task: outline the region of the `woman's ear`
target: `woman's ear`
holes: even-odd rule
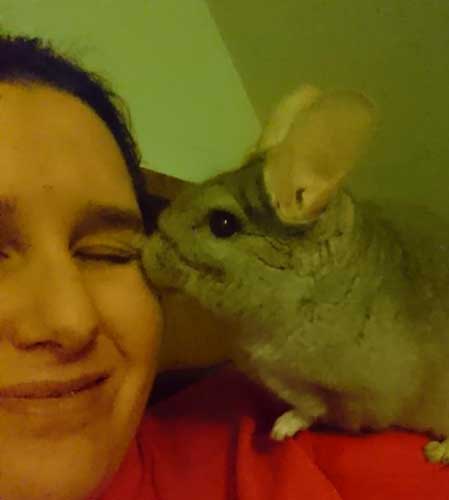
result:
[[[330,200],[354,166],[362,153],[375,128],[377,114],[374,105],[363,94],[353,91],[340,91],[328,93],[320,93],[311,89],[305,92],[303,87],[283,102],[300,103],[292,107],[282,105],[277,111],[275,122],[268,125],[268,131],[262,135],[264,144],[268,145],[264,175],[265,187],[279,219],[286,224],[307,224],[313,222],[327,206]],[[281,119],[285,112],[285,120]]]

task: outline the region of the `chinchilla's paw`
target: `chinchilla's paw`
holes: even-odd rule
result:
[[[284,413],[276,419],[272,429],[271,434],[272,439],[277,441],[281,441],[286,438],[294,436],[298,431],[305,430],[310,426],[311,422],[299,414],[297,410],[293,409]]]
[[[440,442],[438,441],[431,441],[426,445],[424,449],[424,453],[429,462],[434,463],[440,463],[445,465],[449,465],[449,438]]]

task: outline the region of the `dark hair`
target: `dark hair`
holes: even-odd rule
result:
[[[127,109],[122,100],[110,89],[105,81],[96,74],[86,71],[72,59],[55,52],[51,45],[38,38],[31,38],[19,36],[0,35],[0,81],[6,82],[41,83],[66,92],[78,98],[94,110],[107,126],[114,137],[121,151],[127,166],[140,209],[144,214],[146,201],[143,172],[139,168],[141,160],[140,152],[131,132],[131,125]]]

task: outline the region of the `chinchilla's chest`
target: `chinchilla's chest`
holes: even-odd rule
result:
[[[335,357],[332,345],[326,345],[325,340],[317,343],[318,330],[314,332],[312,328],[306,329],[302,327],[286,326],[282,329],[257,329],[247,328],[244,333],[233,345],[233,358],[237,365],[244,371],[255,374],[261,379],[278,378],[283,380],[288,379],[292,381],[309,380],[315,380],[320,384],[322,377],[322,371],[319,367],[324,363],[330,363],[330,359]]]

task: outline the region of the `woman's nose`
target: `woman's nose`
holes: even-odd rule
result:
[[[16,348],[27,350],[46,349],[55,352],[60,358],[71,359],[90,349],[95,342],[99,328],[99,317],[93,299],[81,272],[73,262],[69,261],[59,265],[47,263],[31,274],[33,278],[29,275],[27,281],[28,289],[25,293],[29,297],[21,318],[17,318],[11,340]]]

